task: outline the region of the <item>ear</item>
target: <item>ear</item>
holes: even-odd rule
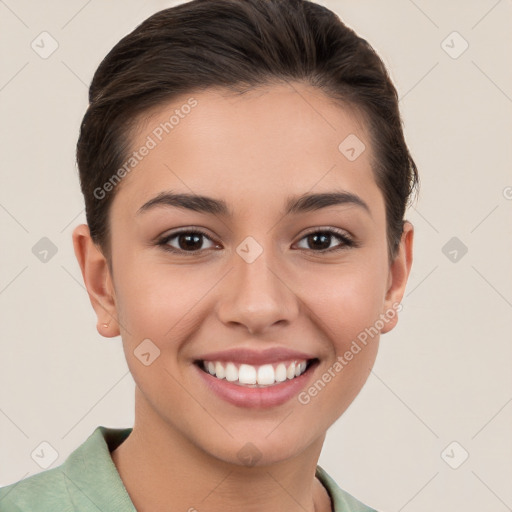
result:
[[[398,312],[401,308],[400,303],[404,294],[412,263],[413,255],[413,238],[414,230],[413,226],[409,221],[405,221],[398,250],[395,258],[391,263],[389,270],[388,283],[388,288],[386,294],[383,314],[388,318],[380,333],[386,333],[393,329],[398,321]],[[390,314],[393,310],[394,314]]]
[[[111,275],[107,260],[99,248],[94,242],[91,237],[89,228],[85,223],[75,228],[72,235],[73,241],[74,251],[80,267],[85,285],[92,305],[97,315],[97,329],[100,334],[105,337],[113,337],[120,334],[117,318],[118,318],[116,306],[114,289]]]

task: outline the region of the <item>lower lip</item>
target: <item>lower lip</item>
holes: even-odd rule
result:
[[[318,363],[316,360],[303,374],[298,377],[271,386],[258,388],[252,388],[246,387],[232,383],[224,379],[219,379],[202,370],[196,365],[194,365],[196,369],[210,390],[226,401],[238,407],[251,408],[268,408],[281,405],[298,395],[305,386],[311,377]]]

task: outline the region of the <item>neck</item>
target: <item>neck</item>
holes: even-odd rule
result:
[[[168,510],[170,505],[176,510],[195,512],[206,509],[210,512],[226,512],[226,507],[242,509],[248,512],[265,510],[293,512],[327,512],[331,510],[330,498],[324,487],[314,476],[324,438],[316,440],[305,450],[293,458],[262,466],[245,466],[224,461],[204,451],[159,417],[136,389],[136,418],[133,430],[126,440],[112,452],[112,458],[137,512]]]

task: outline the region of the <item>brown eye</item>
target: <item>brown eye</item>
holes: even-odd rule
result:
[[[207,234],[197,230],[191,230],[187,231],[182,231],[168,235],[157,244],[172,252],[193,253],[216,246],[216,245]],[[205,247],[204,240],[207,239],[211,245],[210,247]]]
[[[330,252],[353,246],[354,244],[352,240],[346,235],[334,230],[331,229],[327,230],[319,230],[308,234],[300,240],[306,242],[306,247],[299,247],[303,249],[313,250],[315,252]],[[334,246],[330,245],[337,240],[341,242],[336,244]]]

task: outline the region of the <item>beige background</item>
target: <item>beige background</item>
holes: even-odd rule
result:
[[[512,511],[512,329],[512,176],[510,172],[512,130],[511,1],[336,0],[320,2],[336,11],[342,19],[373,45],[389,67],[400,94],[407,139],[422,176],[421,197],[407,216],[416,226],[415,260],[398,327],[382,338],[379,357],[365,388],[344,416],[331,428],[319,462],[343,488],[382,512]],[[99,336],[71,244],[72,228],[85,220],[74,159],[78,127],[87,103],[87,86],[99,62],[114,44],[151,13],[180,2],[120,0],[58,1],[0,0],[1,65],[0,70],[1,167],[0,212],[2,247],[0,266],[1,355],[0,366],[0,486],[43,470],[30,455],[45,440],[59,455],[50,467],[58,466],[98,425],[131,426],[133,419],[133,383],[122,354],[120,338],[106,339]],[[45,30],[59,43],[55,53],[43,59],[30,45]],[[58,251],[44,263],[31,250],[43,236],[50,239]],[[442,247],[455,236],[457,246]],[[470,457],[456,469],[449,467],[459,465],[466,451]],[[461,243],[469,250],[462,257]]]

